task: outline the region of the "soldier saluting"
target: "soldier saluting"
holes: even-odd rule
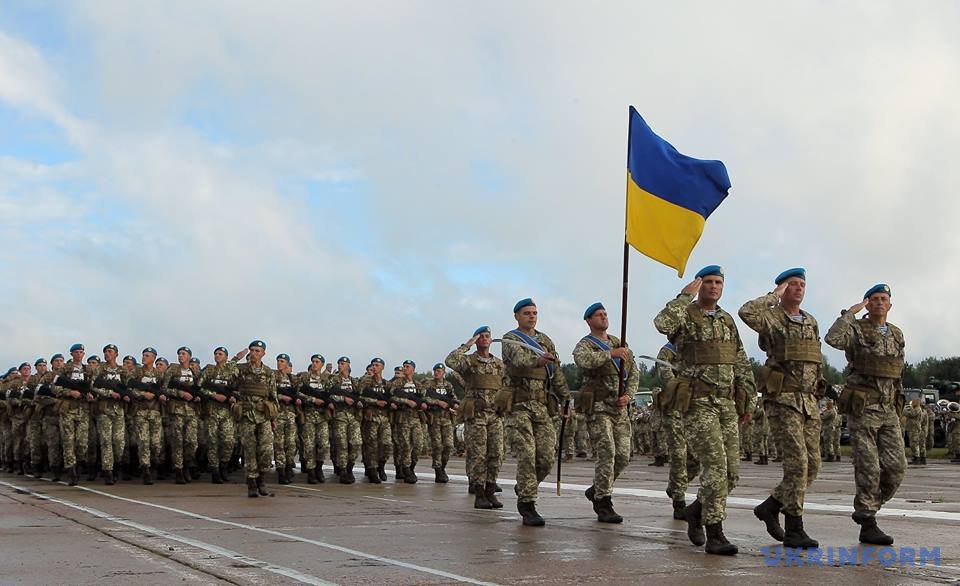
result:
[[[247,350],[239,352],[238,357],[249,356],[248,361],[237,366],[237,385],[241,408],[240,431],[247,482],[248,497],[271,496],[265,485],[265,474],[273,464],[274,438],[272,424],[279,411],[274,371],[262,363],[266,347],[262,340],[254,340],[248,346]]]
[[[903,409],[902,378],[905,345],[903,331],[886,320],[891,306],[891,289],[885,284],[877,284],[866,291],[862,301],[843,311],[825,336],[826,344],[845,352],[848,366],[844,389],[838,401],[839,412],[847,415],[853,454],[856,484],[853,519],[860,527],[859,542],[880,545],[891,545],[894,540],[877,527],[875,515],[882,505],[893,497],[902,481],[906,464],[903,437],[899,418]],[[857,319],[855,315],[866,307],[868,313],[863,319]]]

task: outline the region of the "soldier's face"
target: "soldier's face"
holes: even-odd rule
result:
[[[478,349],[482,349],[485,350],[489,349],[492,344],[492,334],[489,332],[482,332],[477,339],[476,345]]]
[[[383,371],[384,365],[379,363],[380,362],[376,362],[371,365],[374,374],[377,375],[381,375]]]
[[[227,357],[226,353],[220,350],[214,352],[215,363],[219,365],[224,363],[226,361]]]
[[[338,370],[341,376],[348,376],[350,372],[350,363],[345,361],[341,361],[343,362],[338,362]]]
[[[48,369],[46,364],[44,363],[40,363],[37,367],[37,373],[41,375],[46,373]]]
[[[536,306],[528,306],[515,313],[515,318],[520,328],[529,330],[535,328],[538,318],[538,312]]]
[[[118,355],[118,351],[111,348],[104,349],[104,357],[106,361],[111,363],[115,362]]]
[[[787,287],[782,298],[783,300],[791,303],[800,304],[804,298],[805,292],[805,280],[799,277],[792,277],[787,280]]]
[[[878,292],[873,294],[868,298],[866,308],[868,312],[871,316],[885,318],[892,306],[889,294],[882,292]]]
[[[64,359],[62,358],[58,358],[53,360],[51,364],[52,364],[53,368],[58,369],[60,369],[64,364]]]
[[[150,367],[154,365],[156,358],[154,354],[147,352],[142,354],[142,362],[145,367]]]
[[[414,366],[409,364],[402,366],[402,373],[407,376],[409,377],[413,375],[414,373]]]
[[[588,326],[593,330],[606,331],[609,326],[609,322],[608,315],[605,309],[596,310],[587,321]]]
[[[441,369],[437,368],[439,369],[434,369],[433,373],[436,380],[440,380],[444,378],[444,369]]]
[[[277,370],[284,372],[288,366],[288,362],[284,359],[280,358],[281,359],[277,359]]]
[[[265,353],[265,349],[258,346],[254,346],[249,348],[249,352],[248,356],[250,361],[256,364],[260,363]]]
[[[178,358],[178,362],[183,366],[188,366],[190,359],[190,354],[184,350],[180,350],[177,354]]]
[[[32,370],[32,367],[29,365],[25,365],[19,369],[21,376],[25,378],[29,377]]]
[[[78,363],[82,362],[82,360],[85,354],[85,350],[78,350],[71,352],[71,356],[74,362],[74,363]]]
[[[319,372],[323,367],[324,366],[324,362],[318,358],[312,358],[311,361],[312,368],[315,372]]]
[[[698,296],[701,299],[706,301],[717,302],[721,297],[724,284],[724,278],[718,275],[709,275],[703,278]]]
[[[164,373],[168,366],[169,365],[165,362],[157,362],[156,365],[157,370],[161,373]]]

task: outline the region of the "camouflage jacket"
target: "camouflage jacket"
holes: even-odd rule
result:
[[[537,362],[540,357],[534,351],[514,344],[503,344],[503,362],[505,370],[504,386],[514,391],[515,397],[518,391],[524,390],[535,393],[547,390],[547,381],[524,377],[511,376],[511,369],[531,369],[538,368]],[[552,366],[552,374],[549,378],[549,389],[560,403],[565,404],[570,400],[570,392],[564,375],[562,371],[558,353],[552,340],[542,332],[535,330],[532,337],[540,345],[542,349],[559,358]],[[502,338],[519,342],[524,342],[521,338],[512,332],[507,332]]]
[[[55,405],[56,401],[53,396],[53,391],[51,385],[56,375],[50,369],[42,375],[38,373],[31,375],[28,384],[34,388],[34,403],[37,408],[36,413],[44,415],[56,415],[50,408]]]
[[[102,387],[101,383],[105,381],[113,381],[122,387],[126,387],[129,374],[123,369],[121,365],[117,365],[111,368],[106,362],[103,362],[91,373],[91,392],[99,399],[112,399],[112,390]]]
[[[657,359],[670,363],[679,369],[680,365],[679,357],[675,350],[669,345],[664,345],[657,354]],[[665,385],[676,376],[674,370],[659,363],[655,365],[656,373],[663,383]]]
[[[441,409],[439,403],[441,399],[437,397],[448,397],[443,400],[448,405],[447,409],[453,406],[453,403],[457,400],[452,383],[449,382],[444,379],[438,380],[434,378],[422,384],[422,391],[424,395],[424,400],[433,410]],[[438,395],[432,398],[431,394]]]
[[[769,395],[764,399],[788,406],[811,417],[817,417],[819,413],[816,394],[820,393],[822,374],[822,362],[781,359],[786,342],[799,340],[817,348],[817,359],[820,359],[820,336],[817,322],[813,316],[801,309],[802,322],[793,321],[779,304],[780,298],[774,293],[770,293],[746,303],[739,309],[739,315],[746,325],[759,334],[759,346],[767,355],[766,366],[784,374],[784,380],[799,388],[801,392],[780,392]]]
[[[746,392],[748,400],[747,411],[753,411],[756,398],[756,388],[754,378],[738,332],[731,315],[719,307],[712,315],[692,303],[693,295],[681,294],[665,306],[654,319],[654,325],[659,332],[665,335],[676,348],[681,360],[679,375],[693,379],[699,379],[705,383],[722,389],[735,388]],[[736,360],[734,364],[691,364],[683,360],[685,345],[691,342],[708,340],[734,341],[736,346]],[[699,311],[703,321],[699,323],[691,318],[687,307],[693,305],[692,311]]]
[[[853,312],[845,311],[833,324],[824,338],[825,342],[836,349],[844,351],[848,362],[846,373],[846,384],[874,389],[880,392],[884,403],[867,405],[866,409],[881,410],[886,406],[893,406],[902,387],[902,375],[894,378],[876,376],[858,371],[854,364],[858,358],[869,357],[878,357],[899,360],[903,360],[905,344],[903,333],[897,326],[888,323],[886,335],[867,318],[857,319]]]
[[[594,386],[603,387],[606,391],[606,398],[594,401],[593,413],[603,412],[616,415],[627,406],[618,407],[617,403],[620,392],[619,376],[609,350],[604,350],[588,338],[585,337],[578,342],[573,351],[574,363],[583,370],[583,379],[581,390]],[[624,394],[631,398],[636,394],[639,384],[639,374],[632,351],[628,350],[628,356],[625,360],[624,366],[626,377],[624,384]],[[612,348],[621,347],[620,340],[610,334],[609,339],[604,341]]]
[[[485,358],[476,353],[468,354],[469,347],[462,345],[449,353],[444,361],[445,365],[460,374],[464,380],[465,398],[474,399],[479,399],[486,409],[493,410],[494,397],[498,389],[493,388],[485,389],[477,388],[472,382],[474,375],[480,375],[499,378],[501,387],[503,383],[504,364],[499,358],[491,354],[489,357]]]
[[[69,391],[78,389],[67,388],[60,383],[66,380],[70,380],[77,384],[82,384],[89,390],[91,382],[91,370],[87,365],[81,364],[75,364],[72,359],[66,362],[58,372],[53,384],[53,392],[59,398],[75,402],[86,402],[86,398],[74,399],[66,395]],[[83,393],[86,391],[79,391]]]
[[[215,364],[206,365],[201,371],[198,381],[197,393],[209,400],[210,403],[216,405],[224,405],[228,402],[219,403],[213,398],[219,391],[218,387],[226,389],[236,389],[237,377],[237,362],[229,360],[219,365]]]
[[[360,394],[360,400],[363,405],[371,407],[375,409],[390,409],[391,394],[388,388],[389,384],[382,376],[378,378],[370,374],[366,374],[357,381],[356,386],[357,390]],[[377,404],[377,400],[382,400],[386,402],[386,405],[382,407]],[[383,398],[377,399],[373,395],[378,395]],[[368,390],[368,394],[363,392]]]
[[[132,398],[138,401],[138,404],[150,410],[155,410],[159,408],[159,403],[157,399],[157,394],[161,389],[163,380],[163,376],[159,370],[154,366],[148,368],[141,365],[136,365],[130,375],[128,380],[128,384]],[[145,394],[147,391],[140,388],[136,388],[136,384],[155,385],[156,391],[152,400],[147,400]],[[137,381],[131,385],[131,381]]]
[[[327,405],[318,406],[314,402],[315,397],[309,394],[303,392],[299,389],[305,385],[317,392],[321,392],[326,388],[330,374],[323,371],[316,373],[308,370],[297,374],[295,383],[297,387],[298,395],[304,405],[317,409],[327,409]]]

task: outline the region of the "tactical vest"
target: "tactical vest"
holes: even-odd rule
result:
[[[600,402],[617,393],[602,382],[602,377],[620,377],[620,372],[611,359],[598,368],[584,369],[584,377],[582,390],[593,393],[593,402]],[[632,369],[632,361],[627,361],[625,367],[624,376],[628,377]]]
[[[684,363],[694,365],[735,364],[737,359],[736,329],[731,317],[727,313],[723,313],[719,316],[731,333],[731,340],[687,340],[683,341],[682,354]],[[688,317],[702,330],[708,327],[707,321],[696,304],[689,304],[687,308]]]
[[[854,343],[853,351],[852,370],[858,374],[881,378],[890,378],[897,379],[902,376],[904,365],[904,356],[881,356],[865,351],[864,346]],[[864,317],[858,330],[864,342],[869,346],[875,345],[879,340],[880,335],[873,324],[869,323],[863,324],[866,319]],[[889,323],[889,333],[898,349],[902,350],[904,346],[903,331]]]
[[[472,391],[477,390],[485,390],[496,391],[501,389],[502,385],[502,376],[495,374],[486,374],[472,373],[464,376],[467,389]]]
[[[786,338],[761,336],[760,345],[761,349],[769,353],[776,362],[792,361],[801,362],[809,362],[818,364],[822,363],[822,357],[818,326],[811,316],[805,314],[805,319],[813,320],[813,328],[815,335],[815,339]],[[789,331],[793,328],[802,328],[806,325],[795,322],[788,317],[784,311],[779,308],[773,312],[785,330]]]
[[[249,377],[241,377],[238,388],[239,392],[243,398],[254,397],[268,397],[270,393],[270,389],[267,383],[261,379],[263,375],[270,376],[273,374],[266,371],[260,375],[256,375]]]
[[[548,379],[548,373],[546,367],[518,367],[511,365],[505,365],[505,371],[508,376],[518,378],[524,378],[545,381]]]

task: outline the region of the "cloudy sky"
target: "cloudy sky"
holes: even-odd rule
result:
[[[80,340],[96,352],[109,341],[132,354],[151,344],[170,357],[185,343],[206,361],[217,344],[234,350],[263,337],[270,353],[289,352],[299,370],[312,352],[397,363],[409,356],[426,369],[483,323],[500,333],[512,327],[512,304],[532,295],[540,306],[541,324],[567,360],[583,329],[582,308],[599,299],[611,308],[612,330],[619,331],[627,108],[633,103],[653,128],[687,155],[725,161],[733,186],[689,261],[687,279],[633,252],[628,337],[635,350],[654,354],[663,342],[651,319],[701,265],[719,263],[728,270],[723,305],[729,310],[772,289],[772,276],[796,264],[809,269],[806,308],[818,317],[823,331],[871,285],[884,280],[894,289],[891,319],[906,331],[909,359],[956,354],[960,338],[950,294],[958,288],[960,155],[960,4],[953,2],[622,2],[452,2],[14,1],[0,3],[0,365],[49,356]],[[740,326],[751,355],[759,356],[755,336]]]

